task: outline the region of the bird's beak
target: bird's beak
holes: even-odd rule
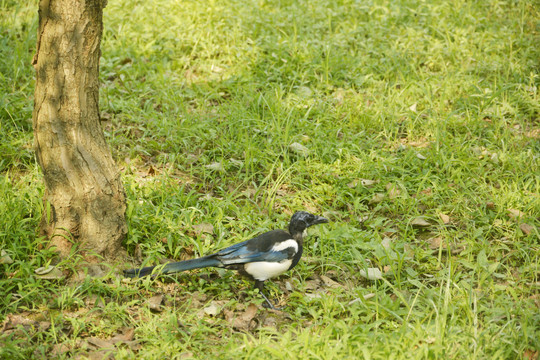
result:
[[[315,220],[311,225],[314,225],[324,223],[328,223],[329,221],[328,219],[320,216],[317,216]]]

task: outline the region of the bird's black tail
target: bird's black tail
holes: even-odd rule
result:
[[[218,260],[211,255],[205,257],[183,261],[166,264],[157,274],[166,274],[180,272],[195,269],[207,267],[221,267],[224,265]],[[152,274],[153,270],[158,266],[152,266],[139,269],[134,269],[124,270],[124,276],[131,278],[143,277]]]

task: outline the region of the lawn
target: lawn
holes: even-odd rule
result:
[[[105,9],[102,47],[100,104],[105,134],[122,175],[128,199],[128,237],[124,245],[133,262],[100,269],[86,267],[77,251],[59,262],[36,231],[42,212],[43,183],[32,149],[32,119],[37,1],[4,0],[0,6],[0,359],[50,358],[239,359],[538,359],[540,348],[540,11],[537,0],[433,1],[418,0],[250,1],[109,0]],[[147,265],[204,255],[273,228],[284,228],[295,210],[305,210],[331,218],[331,222],[311,229],[300,265],[267,285],[271,298],[284,307],[283,311],[267,310],[250,282],[227,270],[204,269],[162,278],[128,281],[118,274],[122,266]],[[54,264],[62,271],[60,278],[46,279],[35,270]]]

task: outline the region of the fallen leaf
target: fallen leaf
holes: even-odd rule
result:
[[[50,265],[46,267],[41,267],[36,269],[35,272],[35,273],[39,275],[43,275],[48,273],[52,271],[55,267],[52,265]]]
[[[439,237],[434,237],[429,239],[429,248],[433,250],[437,250],[440,248],[442,241],[442,237],[438,236]],[[443,244],[443,249],[446,248],[445,244]]]
[[[313,299],[318,299],[322,298],[322,295],[320,291],[313,293],[305,293],[305,295],[308,299],[312,300]]]
[[[538,360],[539,356],[539,352],[537,349],[536,351],[532,349],[525,349],[523,353],[523,359],[532,360]]]
[[[376,204],[380,203],[384,200],[385,196],[385,194],[383,193],[375,193],[371,199],[369,200],[369,204]]]
[[[62,279],[65,277],[62,271],[56,267],[51,265],[51,266],[46,267],[42,267],[35,270],[35,272],[37,275],[36,277],[41,279],[48,280],[57,280]]]
[[[383,278],[381,270],[377,268],[367,268],[367,272],[365,269],[360,269],[359,272],[360,276],[361,276],[370,280],[379,280]]]
[[[381,246],[382,244],[383,248],[388,249],[386,250],[390,249],[391,245],[391,238],[387,237],[384,237],[382,241],[381,242]]]
[[[535,227],[529,224],[525,223],[521,223],[519,227],[524,234],[529,235],[534,231]]]
[[[59,343],[61,344],[55,344],[52,349],[49,355],[51,355],[56,358],[60,357],[61,355],[70,351],[71,349],[69,346],[63,343]]]
[[[334,288],[342,287],[342,285],[328,277],[324,275],[320,275],[320,277],[323,282],[327,287]]]
[[[411,225],[419,227],[427,227],[432,225],[423,217],[416,217],[411,221]]]
[[[114,344],[115,344],[119,342],[128,342],[133,340],[135,332],[135,328],[124,328],[122,332],[116,335],[112,338],[109,340]]]
[[[218,302],[213,301],[208,305],[210,306],[205,307],[203,310],[205,314],[211,316],[215,316],[219,314],[221,306],[217,303]]]
[[[363,186],[365,187],[369,187],[374,185],[379,182],[378,180],[362,179],[360,181]]]
[[[221,162],[215,162],[208,165],[205,165],[205,168],[215,171],[224,171],[224,168]]]
[[[1,250],[0,257],[0,264],[12,264],[13,262],[12,258],[11,258],[5,250]]]
[[[87,343],[96,349],[103,350],[110,350],[114,349],[114,346],[110,341],[94,337],[90,337],[86,339]]]
[[[214,227],[212,224],[206,223],[200,223],[202,224],[193,225],[192,227],[194,230],[196,234],[203,234],[201,233],[213,234],[214,232]]]
[[[85,357],[86,359],[91,360],[111,360],[115,358],[113,351],[113,349],[108,349],[104,350],[97,350],[89,352]]]
[[[388,194],[388,196],[390,199],[394,199],[400,196],[401,191],[398,187],[397,185],[389,183],[389,184],[386,185],[386,189]]]
[[[441,213],[438,214],[441,220],[445,225],[450,223],[450,217],[448,215]]]
[[[289,145],[289,149],[293,152],[297,154],[305,157],[305,156],[309,155],[310,151],[308,148],[301,144],[297,142],[294,142]]]
[[[320,288],[320,281],[318,280],[307,280],[306,282],[305,280],[304,286],[305,290],[315,290]]]
[[[150,309],[150,310],[154,311],[159,312],[163,311],[161,304],[163,300],[163,294],[160,294],[149,298],[147,302]]]
[[[285,282],[285,287],[287,291],[292,292],[293,290],[293,288],[290,282],[288,281]]]
[[[251,325],[252,321],[257,313],[258,309],[255,304],[249,304],[245,311],[239,314],[231,311],[227,311],[225,317],[226,319],[235,329],[240,330],[247,331],[251,329]]]
[[[524,216],[524,213],[516,209],[508,209],[509,217],[513,219],[518,219]]]

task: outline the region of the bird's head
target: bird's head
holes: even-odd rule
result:
[[[308,212],[304,211],[299,211],[294,213],[290,221],[289,226],[289,230],[290,234],[294,236],[298,234],[303,234],[304,230],[311,226],[318,224],[330,222],[326,218],[312,214]]]

